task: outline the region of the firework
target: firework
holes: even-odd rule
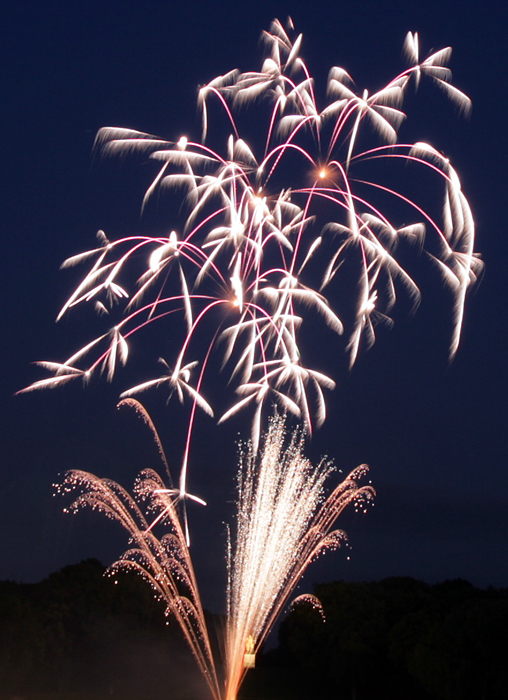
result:
[[[117,483],[80,470],[69,471],[62,484],[57,487],[59,492],[65,494],[80,491],[79,495],[69,508],[75,512],[84,507],[90,507],[119,522],[130,533],[131,547],[107,570],[110,575],[121,569],[135,572],[140,575],[150,584],[156,597],[166,603],[166,616],[172,615],[180,626],[215,700],[221,697],[209,638],[192,563],[185,536],[175,505],[168,493],[167,485],[154,470],[146,469],[141,472],[135,484],[134,491],[137,501],[144,502],[146,517],[134,498]],[[152,520],[154,516],[167,532],[159,539],[154,533]]]
[[[214,408],[207,395],[207,371],[212,353],[221,354],[226,385],[236,397],[218,419],[220,423],[245,410],[251,410],[253,452],[257,452],[265,408],[275,403],[302,422],[309,434],[326,419],[325,391],[335,388],[334,379],[315,369],[301,351],[301,338],[312,315],[338,335],[344,333],[351,366],[356,361],[360,347],[373,345],[376,323],[391,324],[389,315],[400,291],[406,293],[415,306],[419,299],[419,287],[397,260],[397,247],[409,241],[425,247],[454,295],[454,322],[450,351],[453,356],[458,347],[466,292],[478,274],[480,263],[474,252],[474,221],[456,171],[446,157],[428,143],[399,144],[397,131],[406,116],[401,107],[409,86],[426,79],[436,83],[464,112],[470,110],[470,99],[452,85],[447,63],[452,49],[446,48],[420,60],[418,35],[409,33],[404,44],[409,66],[378,92],[358,91],[348,72],[336,66],[329,71],[325,106],[318,104],[313,80],[300,53],[302,38],[276,20],[263,36],[267,54],[259,72],[230,71],[199,88],[198,101],[202,116],[202,142],[183,137],[173,143],[130,129],[102,128],[96,138],[96,149],[105,156],[145,153],[160,167],[143,200],[143,209],[166,192],[175,198],[185,216],[168,224],[164,236],[138,235],[111,241],[99,231],[98,247],[67,259],[64,268],[92,260],[91,268],[63,306],[58,319],[83,303],[93,303],[98,312],[116,318],[112,327],[63,362],[40,362],[53,376],[35,382],[28,389],[55,387],[79,378],[86,382],[95,374],[105,372],[109,380],[129,358],[129,344],[151,324],[170,324],[172,330],[160,336],[173,339],[173,357],[161,360],[163,374],[127,389],[122,396],[132,396],[159,386],[191,407],[178,490],[181,498],[188,497],[186,485],[189,450],[197,408],[214,416]],[[441,218],[405,189],[392,173],[395,166],[404,167],[404,185],[410,174],[430,173],[443,193],[443,212]],[[138,268],[142,260],[145,268],[132,291],[126,288],[128,264]],[[255,125],[254,142],[248,143],[234,117],[242,107],[241,122]],[[226,122],[211,129],[210,119],[220,109]],[[379,177],[371,173],[379,163],[385,164]],[[259,134],[263,123],[266,127],[261,144]]]
[[[342,511],[351,502],[364,509],[374,495],[374,489],[368,485],[360,487],[357,482],[368,472],[365,464],[357,468],[324,500],[323,487],[332,470],[331,464],[325,461],[315,468],[303,455],[303,437],[294,432],[288,440],[283,417],[276,416],[271,419],[260,456],[257,460],[250,446],[244,455],[244,464],[240,472],[235,545],[230,553],[225,650],[226,674],[226,700],[234,700],[247,668],[252,664],[252,656],[262,643],[310,562],[326,550],[337,549],[346,538],[344,531],[331,529]],[[245,664],[246,653],[251,657]]]
[[[150,584],[156,596],[166,603],[166,614],[174,616],[181,628],[215,700],[235,700],[247,668],[252,667],[255,655],[309,564],[324,551],[337,549],[347,539],[344,531],[331,529],[342,511],[350,502],[363,509],[374,498],[374,489],[369,485],[362,486],[358,484],[367,471],[365,464],[357,468],[325,498],[324,485],[334,468],[326,460],[316,468],[303,456],[303,437],[295,432],[287,438],[284,417],[275,415],[270,421],[260,454],[256,457],[250,444],[246,447],[240,467],[236,525],[234,544],[228,548],[229,555],[226,627],[224,633],[225,686],[221,691],[189,549],[171,492],[158,474],[150,469],[143,470],[135,482],[133,498],[117,483],[80,470],[69,470],[58,490],[62,494],[79,493],[69,508],[73,513],[84,507],[90,507],[119,522],[129,533],[131,546],[109,569],[110,576],[120,569],[137,572]],[[146,418],[165,461],[164,453],[155,429],[142,406],[137,402],[130,403]],[[314,596],[304,595],[296,599],[318,604]],[[159,539],[155,533],[156,528],[165,531]]]
[[[167,461],[158,433],[146,409],[136,400],[128,399],[120,403],[132,407],[142,418],[150,429],[166,471],[167,484],[153,469],[145,469],[139,475],[134,486],[134,498],[121,486],[110,479],[102,478],[81,470],[69,470],[62,483],[55,485],[61,495],[78,494],[66,512],[76,512],[85,507],[89,507],[120,523],[130,535],[130,547],[108,570],[109,576],[120,570],[133,571],[142,576],[151,586],[156,597],[166,604],[165,615],[174,617],[181,628],[215,700],[220,700],[220,693],[211,646],[191,557],[182,525],[172,493],[172,484]],[[157,527],[165,531],[159,539],[153,530]]]
[[[185,507],[182,521],[177,511],[178,500],[203,501],[187,492],[187,471],[197,408],[214,417],[217,408],[207,395],[214,354],[220,357],[231,404],[217,413],[219,424],[244,411],[251,411],[251,439],[240,475],[236,537],[229,553],[229,578],[224,652],[226,669],[225,700],[234,700],[247,667],[309,563],[322,551],[338,547],[345,534],[332,528],[343,508],[350,502],[364,503],[373,497],[373,488],[357,486],[366,469],[360,466],[325,499],[322,490],[331,468],[326,462],[315,468],[303,457],[303,433],[308,435],[326,419],[325,391],[334,389],[335,381],[302,352],[304,333],[318,320],[335,335],[345,335],[350,367],[356,362],[361,347],[373,345],[377,323],[392,324],[390,314],[401,292],[416,306],[421,292],[397,252],[411,244],[430,255],[454,297],[454,320],[449,353],[453,356],[459,345],[466,293],[482,267],[474,249],[474,221],[458,175],[448,159],[429,143],[399,143],[398,131],[407,114],[401,109],[409,87],[425,79],[436,83],[465,113],[471,108],[469,98],[451,84],[448,47],[420,60],[418,34],[408,33],[404,47],[409,66],[377,92],[359,91],[347,71],[334,65],[329,72],[324,105],[318,101],[314,82],[300,53],[302,42],[289,20],[286,28],[276,19],[262,37],[267,51],[259,72],[230,71],[198,89],[198,104],[202,117],[201,140],[183,137],[171,142],[137,130],[107,127],[98,131],[95,149],[106,157],[142,153],[159,167],[142,201],[142,211],[162,195],[173,196],[182,215],[165,224],[162,235],[139,234],[111,241],[101,230],[97,247],[67,259],[64,268],[87,262],[91,267],[62,308],[58,319],[86,302],[111,319],[111,327],[63,362],[38,363],[53,374],[24,390],[50,388],[103,373],[111,380],[120,366],[128,363],[130,343],[152,324],[171,328],[160,335],[171,344],[171,358],[161,358],[162,374],[123,391],[123,399],[164,385],[170,396],[190,406],[178,487],[165,483],[154,471],[144,470],[135,485],[135,499],[115,483],[80,471],[69,472],[61,489],[80,492],[71,509],[90,506],[123,523],[134,544],[111,569],[130,568],[142,573],[178,620],[216,700],[222,697],[188,548],[189,540]],[[441,214],[415,193],[409,175],[417,182],[424,173],[434,179],[443,201]],[[286,439],[284,419],[275,415],[259,448],[266,412],[274,403],[300,424],[302,433]],[[249,122],[253,127],[254,139],[245,137]],[[164,527],[168,530],[159,540],[154,531]],[[129,268],[138,279],[129,287]]]

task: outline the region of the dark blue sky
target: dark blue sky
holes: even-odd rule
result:
[[[76,279],[76,271],[57,271],[62,260],[93,245],[96,229],[103,228],[112,236],[140,229],[139,210],[147,174],[133,163],[106,167],[92,162],[91,151],[96,131],[103,125],[125,126],[176,139],[183,133],[199,133],[195,103],[197,86],[234,67],[249,71],[260,66],[259,35],[274,17],[290,15],[305,38],[302,53],[317,80],[324,84],[330,65],[344,66],[361,86],[376,90],[402,68],[401,46],[408,30],[419,31],[424,51],[451,45],[454,83],[474,99],[471,119],[461,119],[438,95],[434,109],[411,115],[415,140],[429,140],[455,163],[479,227],[476,247],[486,261],[485,275],[468,300],[462,345],[453,364],[448,364],[449,300],[431,275],[420,277],[425,299],[416,317],[398,319],[395,331],[384,333],[369,354],[363,354],[350,375],[338,360],[339,387],[329,401],[329,419],[308,450],[314,455],[329,454],[344,471],[366,461],[379,494],[376,507],[365,516],[348,516],[343,520],[353,546],[350,562],[339,552],[311,571],[309,581],[333,577],[367,581],[393,575],[409,575],[432,582],[461,576],[478,585],[508,586],[508,506],[506,378],[507,254],[504,207],[507,183],[506,78],[508,63],[504,49],[508,20],[494,2],[372,2],[330,3],[319,0],[301,7],[293,3],[259,2],[254,5],[185,2],[180,6],[170,2],[9,3],[4,13],[2,87],[3,136],[2,235],[3,326],[1,394],[2,444],[0,579],[37,580],[63,565],[94,555],[108,563],[122,550],[122,536],[98,516],[64,516],[51,485],[66,468],[83,468],[130,485],[138,468],[157,462],[148,435],[134,417],[116,412],[116,397],[125,385],[78,387],[13,397],[14,392],[41,376],[29,363],[39,359],[63,359],[95,333],[82,316],[56,325],[53,320]],[[218,581],[223,574],[223,521],[230,515],[235,471],[234,432],[203,422],[196,445],[191,485],[211,506],[190,511],[197,565],[212,605],[218,605]],[[154,402],[153,412],[171,460],[172,438],[181,428],[177,414]]]

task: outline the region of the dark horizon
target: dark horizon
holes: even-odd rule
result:
[[[301,604],[292,606],[280,625],[277,641],[257,650],[255,668],[249,671],[239,694],[239,698],[307,698],[317,693],[320,697],[403,698],[422,700],[441,698],[468,700],[483,694],[493,700],[505,698],[508,606],[508,589],[482,591],[461,580],[431,586],[410,578],[391,578],[378,583],[347,583],[342,581],[315,586],[326,621],[313,606]],[[173,700],[211,697],[197,665],[177,625],[164,617],[164,605],[154,600],[147,584],[131,573],[112,579],[104,576],[104,567],[94,559],[58,571],[41,584],[0,584],[0,621],[8,643],[0,644],[0,697],[6,698],[45,693],[44,697],[73,698],[78,687],[80,697],[166,698],[169,688]],[[220,656],[221,617],[205,613],[220,685],[224,667]]]

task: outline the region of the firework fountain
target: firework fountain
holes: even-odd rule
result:
[[[335,388],[335,380],[309,363],[302,350],[306,329],[319,320],[336,335],[345,334],[350,367],[356,362],[360,347],[373,345],[377,324],[392,324],[389,315],[401,291],[417,306],[420,289],[400,261],[411,244],[431,257],[455,299],[450,351],[453,357],[459,345],[466,293],[482,266],[474,251],[474,221],[456,171],[446,157],[428,143],[398,143],[398,130],[406,116],[401,107],[409,88],[428,78],[467,113],[471,101],[450,83],[449,47],[420,60],[418,34],[408,33],[405,44],[408,67],[377,92],[358,91],[348,72],[333,66],[328,75],[326,104],[320,107],[314,82],[300,54],[302,38],[276,20],[263,36],[267,52],[260,71],[230,71],[200,88],[197,98],[203,121],[200,142],[183,136],[173,143],[132,129],[103,127],[96,138],[96,150],[106,157],[137,152],[148,155],[159,169],[142,202],[143,211],[164,193],[174,193],[185,213],[165,235],[136,235],[112,241],[99,231],[98,247],[67,259],[65,268],[91,260],[91,267],[61,310],[58,318],[87,302],[113,321],[109,329],[63,362],[40,362],[53,376],[35,382],[27,390],[54,387],[105,372],[109,380],[129,358],[129,344],[153,324],[171,328],[174,354],[170,361],[160,358],[164,373],[125,390],[122,399],[163,385],[186,406],[189,416],[177,488],[151,471],[142,472],[135,486],[136,501],[117,484],[82,472],[70,472],[61,488],[80,491],[73,508],[88,504],[121,521],[131,535],[133,546],[114,567],[136,568],[148,579],[182,627],[215,698],[221,697],[188,548],[187,499],[203,502],[187,490],[188,463],[198,408],[213,418],[216,409],[207,397],[208,377],[217,372],[210,358],[219,354],[231,404],[219,413],[219,424],[242,412],[250,412],[251,436],[240,478],[236,537],[230,549],[227,628],[225,642],[226,700],[234,700],[244,672],[245,655],[259,647],[308,563],[323,549],[337,547],[343,535],[331,528],[345,504],[372,498],[372,487],[358,487],[361,467],[324,499],[323,486],[331,468],[325,463],[314,469],[303,456],[300,432],[286,439],[284,418],[274,415],[262,440],[269,408],[275,403],[309,435],[326,419],[325,391]],[[417,178],[427,172],[442,192],[443,208],[441,216],[414,195],[408,174]],[[145,265],[133,291],[126,289],[127,267],[138,268]],[[243,123],[254,125],[254,141],[245,139]],[[168,532],[158,540],[154,529],[165,526]],[[222,114],[223,127],[209,123]]]
[[[136,480],[133,497],[117,483],[80,470],[70,470],[57,488],[61,494],[77,494],[69,509],[72,513],[88,506],[119,522],[130,534],[131,547],[108,569],[111,576],[119,570],[131,570],[141,575],[152,587],[156,596],[166,604],[166,615],[172,615],[180,626],[215,700],[234,700],[247,670],[246,652],[253,658],[309,564],[324,551],[338,548],[346,538],[344,531],[332,529],[335,522],[348,503],[364,509],[375,495],[371,485],[358,485],[367,470],[365,464],[357,468],[324,499],[324,484],[333,467],[325,461],[316,468],[303,456],[303,437],[294,432],[287,438],[284,417],[276,415],[271,418],[259,459],[254,456],[251,444],[246,446],[239,475],[239,493],[234,544],[228,548],[228,572],[227,611],[224,637],[225,691],[221,691],[191,557],[175,502],[161,477],[151,469],[143,470]],[[146,419],[166,461],[156,430],[142,405],[132,399],[128,402]],[[296,599],[320,605],[313,596],[304,595]],[[159,540],[155,533],[156,528],[165,532]]]
[[[357,484],[367,471],[366,465],[356,468],[323,502],[323,486],[332,469],[325,461],[316,468],[303,456],[303,438],[294,432],[287,441],[284,421],[279,415],[271,419],[260,458],[256,460],[251,445],[243,457],[244,463],[240,474],[235,547],[229,558],[229,575],[225,653],[226,681],[226,700],[234,700],[246,671],[245,655],[246,647],[250,646],[250,654],[259,648],[308,565],[323,551],[338,548],[345,538],[345,532],[331,529],[344,507],[353,502],[357,508],[366,506],[374,497],[374,489],[369,485],[361,487]],[[305,595],[299,598],[319,605],[318,600]]]

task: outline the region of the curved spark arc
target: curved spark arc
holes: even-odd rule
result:
[[[108,569],[111,575],[120,570],[132,570],[139,574],[150,584],[157,598],[166,603],[166,615],[173,615],[180,626],[215,700],[220,700],[220,692],[204,615],[190,555],[175,506],[168,495],[165,483],[154,470],[146,469],[141,472],[135,484],[135,494],[139,501],[147,500],[145,511],[162,514],[158,524],[166,526],[167,532],[158,540],[135,500],[119,485],[108,479],[101,479],[89,473],[76,470],[69,471],[58,491],[65,493],[82,491],[70,506],[72,512],[87,506],[99,511],[109,518],[117,521],[129,532],[131,547]]]
[[[152,587],[155,597],[165,603],[167,616],[173,616],[178,623],[215,700],[222,698],[202,604],[185,533],[176,508],[177,499],[172,498],[173,491],[153,469],[144,469],[137,478],[134,487],[134,498],[116,482],[79,470],[68,470],[62,483],[56,486],[58,494],[77,494],[67,511],[76,512],[85,507],[89,507],[120,523],[129,534],[129,549],[109,567],[108,574],[113,576],[119,570],[133,571],[142,577]],[[172,488],[168,463],[159,436],[151,419],[145,408],[136,399],[125,399],[119,404],[133,407],[147,425],[151,432],[166,470],[169,484]],[[155,525],[166,530],[159,539],[154,532]]]

